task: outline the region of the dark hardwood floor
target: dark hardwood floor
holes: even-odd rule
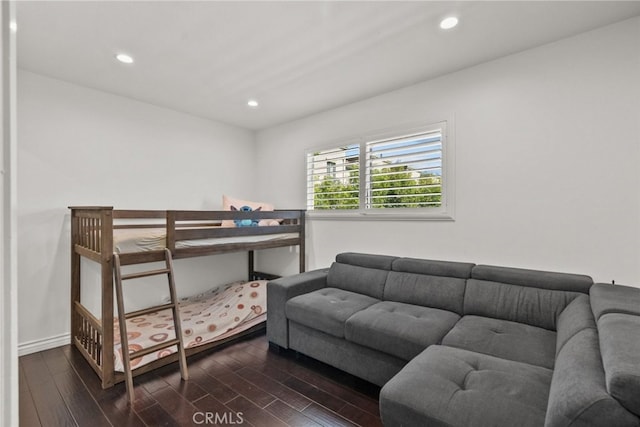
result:
[[[70,345],[20,357],[20,426],[118,426],[181,426],[204,425],[281,426],[380,426],[378,403],[378,387],[309,358],[291,353],[269,350],[268,341],[263,333],[187,359],[191,379],[185,382],[181,380],[177,363],[134,378],[136,400],[133,406],[128,405],[124,384],[119,384],[110,389],[102,390],[98,378],[77,350]]]

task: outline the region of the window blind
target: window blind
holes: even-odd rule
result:
[[[431,132],[366,142],[366,209],[413,208],[427,208],[441,205],[442,169],[442,134],[439,129]]]
[[[433,208],[443,208],[443,162],[446,128],[446,121],[429,126],[396,132],[390,132],[380,137],[364,137],[344,145],[307,153],[307,209],[319,211],[353,211],[374,213],[392,209],[401,214],[406,211],[413,212],[437,212]]]
[[[353,144],[345,146],[311,153],[307,153],[307,209],[316,210],[360,209],[360,165],[359,160],[360,150],[359,145]]]

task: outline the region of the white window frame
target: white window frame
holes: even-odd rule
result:
[[[315,152],[333,149],[337,147],[358,144],[360,148],[359,160],[360,164],[360,184],[365,186],[368,179],[365,165],[366,153],[366,142],[393,138],[422,133],[426,133],[440,129],[442,133],[442,175],[441,206],[430,208],[365,209],[365,191],[360,191],[360,209],[324,210],[307,210],[307,218],[314,220],[438,220],[450,221],[454,220],[455,206],[455,151],[454,122],[452,116],[444,120],[408,124],[387,129],[369,132],[335,141],[305,151],[305,179],[307,175],[307,158]],[[308,187],[305,192],[306,198],[309,198]],[[306,179],[305,186],[309,186]]]

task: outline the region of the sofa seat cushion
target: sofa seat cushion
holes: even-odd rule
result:
[[[292,298],[286,303],[285,310],[287,319],[340,338],[344,338],[345,321],[355,313],[380,301],[376,299],[365,295],[335,288],[324,288]]]
[[[464,316],[442,340],[443,345],[465,349],[514,361],[527,363],[547,368],[553,369],[555,357],[556,339],[556,332],[515,322],[470,315]]]
[[[383,301],[375,304],[353,315],[345,323],[345,338],[350,341],[400,358],[408,361],[424,350],[427,346],[439,343],[444,335],[453,327],[460,318],[457,314],[449,311],[408,304],[389,301]]]
[[[549,369],[454,348],[436,345],[429,347],[410,362],[382,388],[380,395],[381,418],[385,426],[431,426],[435,427],[474,426],[524,426],[539,427],[544,425],[545,416],[552,373]]]

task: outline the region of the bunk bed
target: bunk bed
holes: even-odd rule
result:
[[[173,259],[177,259],[234,252],[248,252],[248,280],[269,280],[279,276],[268,273],[256,271],[254,251],[276,247],[298,246],[299,272],[305,272],[305,210],[241,211],[116,210],[109,206],[71,206],[71,213],[71,332],[72,342],[100,377],[104,389],[124,380],[124,374],[115,370],[114,329],[117,319],[114,315],[113,253],[117,251],[121,265],[128,265],[164,261],[164,248],[170,249]],[[101,300],[100,317],[95,316],[81,303],[81,262],[83,258],[100,264]],[[210,349],[227,341],[266,328],[262,321],[241,329],[236,333],[226,333],[218,340],[186,349],[187,356]],[[177,360],[178,354],[174,353],[136,368],[133,372],[136,376]],[[255,225],[262,220],[267,226],[227,227],[221,225],[228,220]]]

